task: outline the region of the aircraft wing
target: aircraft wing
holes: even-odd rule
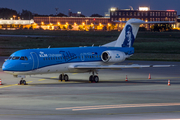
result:
[[[131,65],[75,65],[71,66],[71,68],[80,69],[116,69],[131,68],[140,68],[155,67],[170,67],[175,65],[143,65],[133,64]]]

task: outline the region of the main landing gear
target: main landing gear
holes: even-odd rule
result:
[[[23,79],[22,77],[19,83],[19,85],[27,85],[26,81],[24,80]]]
[[[94,71],[92,72],[93,76],[92,74],[89,78],[89,80],[92,84],[92,82],[98,83],[99,82],[99,78],[96,74],[95,76],[94,73]]]
[[[67,74],[63,75],[65,74],[60,74],[59,76],[59,80],[60,80],[63,81],[61,80],[69,81],[69,78]]]

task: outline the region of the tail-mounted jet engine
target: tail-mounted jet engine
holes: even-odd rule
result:
[[[110,63],[115,63],[124,61],[126,58],[126,56],[124,52],[117,51],[113,51],[109,50],[110,51],[105,51],[101,54],[101,58],[103,62]]]

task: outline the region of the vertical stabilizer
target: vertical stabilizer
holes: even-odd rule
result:
[[[142,20],[136,19],[130,19],[126,24],[119,36],[116,42],[115,47],[132,47],[138,31],[139,27],[140,23],[141,25]]]

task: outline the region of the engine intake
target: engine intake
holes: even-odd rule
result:
[[[126,56],[124,52],[116,51],[105,51],[101,54],[101,58],[103,62],[110,63],[115,63],[124,61],[126,58]]]

